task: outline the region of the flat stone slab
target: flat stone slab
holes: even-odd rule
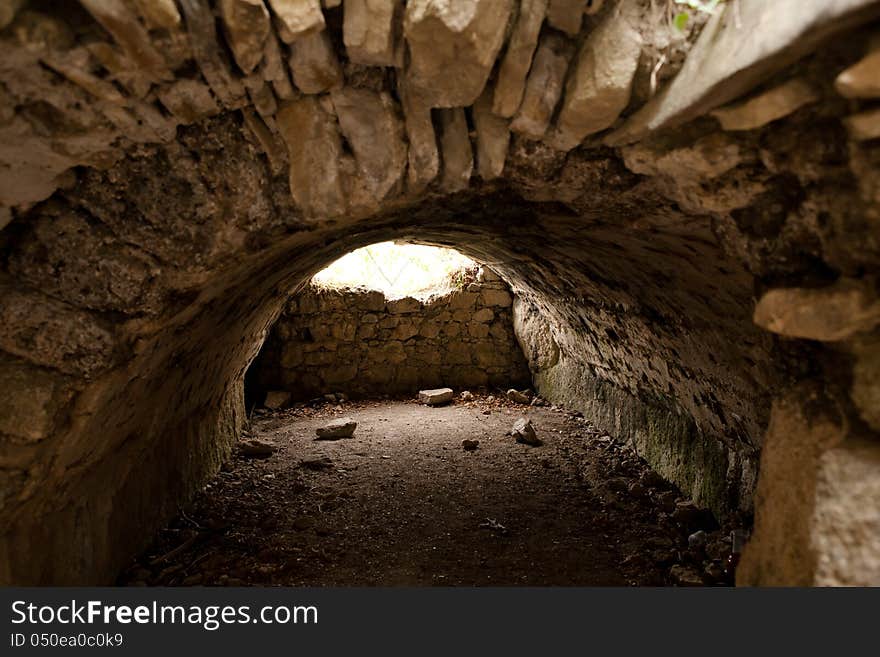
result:
[[[452,401],[454,394],[452,388],[441,388],[437,389],[423,390],[419,391],[419,402],[431,406],[441,405]]]
[[[322,427],[316,428],[316,440],[335,440],[352,437],[358,423],[349,417],[343,417],[332,420]]]

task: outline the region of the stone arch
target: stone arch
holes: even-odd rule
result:
[[[849,518],[836,504],[853,490],[861,500],[876,489],[876,275],[878,264],[876,118],[865,104],[868,30],[855,29],[878,16],[877,3],[852,1],[835,5],[741,2],[675,39],[646,2],[605,3],[586,17],[579,3],[476,0],[453,5],[349,2],[221,1],[83,2],[47,8],[38,2],[13,3],[0,19],[2,47],[11,54],[0,79],[11,112],[4,114],[0,303],[0,371],[12,385],[0,411],[3,540],[0,544],[0,582],[75,583],[108,581],[148,534],[219,467],[242,426],[242,376],[284,299],[325,264],[360,245],[391,238],[451,246],[497,270],[518,291],[518,321],[534,344],[536,384],[545,396],[584,410],[643,454],[655,468],[717,514],[749,513],[760,460],[756,533],[741,578],[744,583],[863,583],[877,577],[876,504]],[[742,33],[759,35],[733,59],[723,56]],[[860,555],[848,570],[836,556]],[[819,131],[820,144],[801,137]]]

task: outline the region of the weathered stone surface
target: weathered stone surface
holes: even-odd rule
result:
[[[725,132],[713,132],[694,140],[688,140],[681,144],[670,145],[660,140],[649,140],[622,148],[621,152],[627,168],[636,173],[655,177],[655,183],[666,189],[665,193],[683,208],[692,213],[735,212],[751,203],[767,190],[761,182],[735,175],[738,166],[749,163],[750,153],[743,150],[735,138]],[[706,184],[713,184],[713,194],[705,194]],[[785,212],[781,208],[777,213]],[[760,218],[754,222],[760,224]]]
[[[509,401],[519,404],[526,405],[530,403],[531,399],[525,394],[513,388],[512,388],[507,391],[506,395]]]
[[[127,55],[145,71],[149,72],[156,80],[169,79],[173,77],[167,69],[165,61],[151,41],[148,33],[126,3],[122,0],[81,0],[81,3],[92,15],[113,37],[116,42],[126,51]]]
[[[854,65],[841,72],[835,80],[835,89],[843,96],[847,98],[875,98],[880,97],[880,46],[876,46],[862,59]]]
[[[790,392],[774,403],[761,457],[761,471],[755,499],[755,526],[752,539],[746,546],[737,573],[737,584],[769,586],[780,585],[808,586],[814,584],[817,561],[816,547],[812,536],[822,455],[842,441],[846,434],[839,418],[818,409],[818,392],[805,385]]]
[[[489,180],[500,176],[503,171],[507,155],[510,136],[509,122],[493,113],[491,107],[492,99],[491,92],[486,90],[473,106],[472,113],[473,120],[476,131],[476,150],[477,172],[483,180]]]
[[[720,123],[724,130],[752,130],[784,117],[806,105],[815,102],[819,99],[818,93],[807,83],[800,79],[793,79],[760,94],[741,103],[716,110],[711,113]]]
[[[468,107],[476,100],[482,91],[503,41],[511,6],[510,0],[462,0],[458,2],[435,2],[431,0],[413,0],[407,3],[404,22],[404,33],[409,48],[410,62],[406,72],[407,79],[414,92],[422,96],[427,107]],[[455,76],[449,76],[450,70],[455,70]]]
[[[392,315],[413,313],[421,311],[422,305],[417,299],[410,297],[404,297],[402,298],[393,300],[387,302],[386,307],[387,311]]]
[[[290,44],[301,38],[323,30],[325,23],[319,0],[268,0],[270,7],[278,20],[280,36],[284,42]]]
[[[547,10],[547,20],[548,24],[555,28],[564,32],[571,36],[576,36],[580,31],[585,9],[588,3],[587,0],[549,0],[549,4]]]
[[[262,0],[221,0],[219,6],[229,45],[230,45],[239,68],[246,74],[251,73],[260,62],[263,56],[264,45],[271,29],[269,14]]]
[[[90,378],[113,363],[117,344],[112,330],[102,322],[88,313],[51,298],[15,289],[8,285],[0,285],[0,347],[7,352],[38,365],[56,369],[68,374],[78,374]]]
[[[566,84],[564,97],[557,124],[555,145],[567,150],[575,147],[587,136],[611,127],[630,100],[632,85],[642,48],[641,36],[631,23],[630,13],[624,11],[618,14],[610,15],[590,33],[572,64],[573,70]]]
[[[267,392],[263,407],[273,410],[278,410],[287,406],[290,403],[291,395],[290,391],[279,390],[275,391],[271,391]]]
[[[294,83],[304,94],[319,94],[330,90],[342,84],[343,80],[341,67],[326,31],[301,37],[291,48],[292,53],[289,62]]]
[[[495,316],[491,308],[481,308],[475,312],[472,318],[473,322],[483,323],[487,323],[492,322]]]
[[[530,71],[521,105],[509,128],[514,131],[535,140],[543,138],[563,91],[566,74],[573,51],[573,44],[558,35],[549,34],[542,39]]]
[[[400,191],[407,159],[407,151],[403,136],[403,126],[395,111],[395,104],[387,92],[378,93],[370,90],[346,87],[331,94],[342,133],[353,149],[360,178],[373,198],[379,202],[395,190]]]
[[[560,356],[560,350],[551,333],[548,325],[540,321],[537,316],[524,309],[523,304],[517,301],[513,307],[513,313],[515,332],[525,355],[529,362],[530,370],[537,373],[551,368],[558,363]]]
[[[408,184],[411,190],[418,191],[436,178],[439,172],[439,155],[436,136],[429,106],[422,97],[412,91],[404,80],[398,82],[398,90],[404,115],[407,138],[409,144],[408,155]]]
[[[513,297],[506,289],[495,289],[489,288],[481,291],[481,295],[484,303],[489,306],[507,307],[511,306]]]
[[[531,420],[525,417],[520,417],[514,424],[511,430],[511,435],[515,438],[516,442],[532,446],[540,446],[544,443],[537,437],[536,432],[531,422]]]
[[[280,100],[290,100],[294,94],[287,66],[283,58],[278,40],[271,31],[264,43],[264,54],[260,69],[264,79],[272,83],[275,92]]]
[[[276,174],[281,172],[286,168],[287,162],[284,145],[277,133],[277,125],[273,122],[275,130],[269,128],[265,121],[251,109],[245,108],[242,112],[245,125],[249,128],[267,157],[271,170]]]
[[[448,403],[453,400],[454,394],[452,388],[438,388],[440,389],[420,390],[419,393],[419,399],[420,403],[432,406],[440,405]]]
[[[145,98],[149,92],[153,83],[150,75],[139,69],[136,63],[132,61],[122,49],[111,43],[101,41],[97,41],[85,45],[85,50],[110,73],[117,82],[125,88],[128,93],[138,98]],[[93,63],[88,60],[87,64],[90,70]]]
[[[880,9],[867,0],[780,0],[770,3],[760,0],[740,0],[735,8],[728,2],[708,21],[678,74],[671,83],[640,110],[630,117],[624,125],[606,138],[606,144],[615,145],[633,142],[662,128],[680,124],[731,101],[795,61],[821,41],[857,21],[880,15]],[[736,51],[737,57],[728,56]]]
[[[655,176],[663,175],[678,178],[714,179],[741,164],[744,160],[744,153],[737,142],[721,133],[712,133],[693,142],[678,148],[663,147],[653,143],[647,142],[624,148],[622,152],[627,168],[636,173]]]
[[[852,140],[859,141],[865,141],[880,138],[880,108],[871,110],[852,115],[846,118],[844,123]]]
[[[223,50],[218,43],[215,19],[208,6],[197,0],[181,0],[180,5],[183,10],[194,58],[211,88],[225,107],[238,107],[245,96],[244,88],[237,78],[233,76]]]
[[[179,27],[181,20],[179,12],[175,4],[174,0],[132,0],[135,7],[149,28],[171,30]]]
[[[845,339],[857,333],[870,330],[880,323],[880,303],[871,289],[855,280],[842,279],[833,285],[820,288],[783,288],[770,290],[763,295],[755,308],[754,320],[757,325],[768,330],[785,336],[825,341],[836,341]]]
[[[398,0],[345,0],[344,11],[343,38],[347,54],[352,62],[375,66],[393,66],[399,64],[400,55],[397,45],[398,33],[402,11],[402,3]]]
[[[870,341],[866,343],[858,345],[855,350],[855,362],[853,368],[853,379],[851,395],[861,417],[873,430],[880,431],[880,342]]]
[[[262,117],[264,121],[270,124],[274,121],[274,116],[277,111],[277,101],[272,90],[272,86],[259,75],[253,75],[245,78],[244,83],[253,108]]]
[[[316,97],[306,97],[287,103],[279,108],[277,116],[278,128],[287,146],[290,164],[290,190],[295,201],[308,216],[318,215],[333,216],[346,212],[347,204],[342,173],[340,169],[341,141],[335,117],[324,109]]]
[[[491,110],[498,116],[508,118],[512,117],[520,106],[525,88],[526,77],[532,64],[532,58],[537,45],[539,33],[547,8],[547,0],[524,0],[520,5],[519,16],[508,43],[495,86]]]
[[[815,510],[812,517],[812,545],[816,553],[816,572],[812,583],[819,586],[880,586],[880,510],[877,503],[880,498],[880,444],[872,440],[851,440],[823,453],[819,461],[816,489]]]
[[[158,98],[170,113],[174,115],[180,122],[187,124],[192,123],[208,116],[213,116],[220,111],[207,85],[198,80],[190,79],[181,79],[162,87],[157,92]]]
[[[13,20],[16,14],[25,4],[26,0],[9,0],[1,4],[0,5],[0,30],[5,29]]]
[[[64,391],[61,378],[50,372],[19,361],[0,357],[0,375],[4,383],[4,394],[0,396],[0,434],[6,434],[27,442],[41,441],[51,435],[56,416],[69,397]]]
[[[352,437],[358,423],[349,417],[343,417],[332,420],[322,427],[316,428],[316,440],[333,440]]]
[[[467,121],[463,109],[459,108],[440,110],[440,121],[442,130],[441,139],[441,147],[443,168],[441,182],[444,189],[451,192],[463,190],[468,186],[473,169],[473,154],[468,132]]]

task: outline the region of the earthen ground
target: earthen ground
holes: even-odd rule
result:
[[[658,483],[637,495],[628,490],[629,484],[645,479],[646,465],[637,456],[575,414],[556,408],[522,406],[480,395],[474,400],[431,409],[409,400],[347,402],[258,414],[252,421],[249,435],[278,449],[267,459],[254,459],[236,453],[223,469],[118,579],[124,585],[279,585],[312,586],[659,585],[675,583],[669,569],[688,560],[687,529],[677,525],[656,500],[670,486]],[[315,428],[340,415],[359,422],[353,439],[315,441]],[[544,444],[538,448],[519,444],[506,433],[521,415],[529,416]],[[479,439],[479,448],[469,453],[462,448],[462,439]]]

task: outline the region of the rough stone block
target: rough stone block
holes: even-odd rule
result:
[[[407,160],[407,147],[403,137],[403,126],[397,115],[394,102],[387,93],[347,87],[331,94],[342,132],[354,152],[359,178],[376,203],[402,187],[403,175]]]
[[[515,438],[516,442],[532,446],[539,446],[544,443],[537,437],[536,432],[531,422],[531,420],[525,417],[520,417],[514,424],[510,434]]]
[[[398,63],[397,40],[397,33],[402,5],[401,0],[345,0],[344,11],[343,38],[347,54],[352,62],[374,66],[393,66]]]
[[[490,106],[490,94],[486,91],[480,97],[472,108],[472,115],[476,131],[477,163],[477,172],[483,180],[489,180],[500,176],[503,171],[507,155],[510,137],[509,122],[493,113]]]
[[[880,138],[880,109],[874,109],[848,116],[843,122],[846,127],[851,139],[855,141],[865,141]]]
[[[428,107],[460,108],[472,105],[483,90],[503,41],[511,8],[511,0],[462,0],[454,2],[435,2],[431,0],[410,0],[405,7],[404,32],[409,51],[410,61],[406,74],[408,82],[423,98]]]
[[[269,34],[271,28],[269,14],[262,0],[221,0],[219,5],[220,13],[226,31],[227,41],[231,48],[237,64],[245,74],[251,73],[262,60],[265,41]]]
[[[493,93],[492,110],[498,117],[511,118],[520,106],[525,88],[526,77],[531,66],[540,30],[547,8],[547,0],[524,0],[520,5],[519,16],[508,43],[498,74],[498,78]]]
[[[323,426],[316,428],[316,440],[334,440],[352,437],[358,423],[349,417],[343,417],[332,420]]]
[[[278,21],[280,35],[283,41],[289,44],[301,38],[315,33],[324,30],[325,23],[321,7],[320,0],[268,0],[270,6]]]
[[[14,360],[0,360],[0,378],[3,382],[4,391],[0,398],[0,433],[4,433],[29,442],[36,442],[51,436],[55,419],[69,395],[64,392],[63,378],[53,373]]]
[[[337,216],[347,210],[347,198],[344,192],[343,173],[340,169],[342,150],[341,141],[335,117],[324,109],[315,97],[304,97],[285,104],[278,110],[277,121],[278,127],[287,146],[290,163],[290,189],[294,200],[308,216],[321,215]]]
[[[320,32],[303,37],[291,46],[291,54],[289,63],[293,80],[297,87],[305,94],[320,94],[340,86],[343,82],[342,70],[327,32]]]
[[[431,406],[435,406],[445,404],[453,400],[454,394],[452,388],[440,388],[438,389],[423,390],[419,391],[419,399],[420,403]]]
[[[510,307],[512,303],[512,295],[506,290],[485,289],[480,292],[482,301],[486,306],[497,307]]]
[[[721,122],[723,130],[753,130],[789,115],[804,106],[819,100],[819,94],[806,82],[800,79],[793,79],[738,104],[721,108],[710,113]]]
[[[853,279],[841,279],[832,285],[820,288],[779,288],[768,291],[761,298],[754,311],[754,323],[768,330],[786,336],[825,341],[836,341],[845,339],[857,333],[867,331],[880,324],[880,302],[870,286]]]
[[[875,98],[880,97],[880,45],[876,45],[870,53],[854,65],[841,72],[835,80],[835,89],[846,98]]]
[[[473,168],[473,154],[465,114],[462,108],[440,110],[440,120],[442,128],[441,139],[442,165],[442,177],[441,182],[444,189],[449,192],[460,191],[468,187]]]
[[[420,311],[422,307],[422,305],[420,301],[412,297],[404,297],[402,298],[388,301],[386,305],[388,312],[395,315],[413,313]]]
[[[511,130],[534,140],[542,139],[546,133],[552,117],[563,91],[566,75],[574,48],[571,42],[557,34],[548,34],[542,38],[527,80],[522,102],[510,126]]]
[[[573,65],[574,69],[567,81],[563,103],[558,119],[554,145],[567,150],[576,147],[586,136],[610,128],[629,103],[633,81],[641,54],[642,46],[641,36],[631,23],[628,11],[610,15],[591,32],[582,46]]]
[[[817,556],[814,584],[820,586],[880,586],[880,469],[880,444],[874,441],[860,441],[852,440],[824,453],[820,460],[816,488],[815,510],[812,519],[812,544]]]

